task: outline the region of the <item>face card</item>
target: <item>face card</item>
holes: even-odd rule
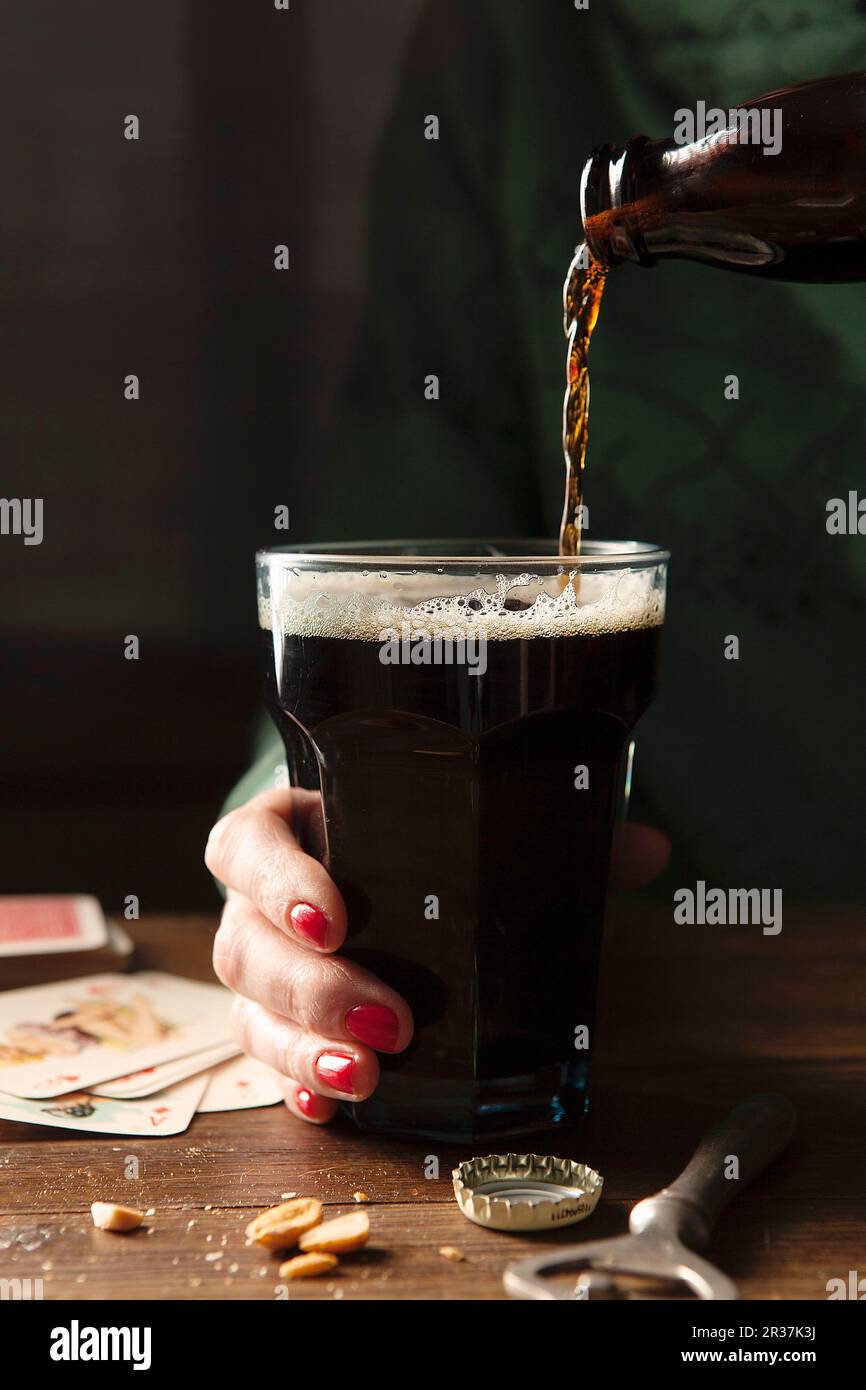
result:
[[[240,1051],[236,1043],[230,1042],[156,1067],[152,1067],[91,1087],[93,1093],[100,1096],[127,1099],[138,1099],[152,1094],[167,1086],[215,1066],[228,1058],[237,1056]]]
[[[0,1093],[0,1119],[86,1132],[143,1137],[155,1137],[182,1133],[187,1129],[207,1084],[206,1074],[190,1078],[151,1097],[140,1100],[124,1100],[100,1097],[85,1090],[40,1100],[28,1099]]]
[[[105,945],[108,939],[108,929],[101,907],[96,898],[86,895],[50,895],[46,896],[0,896],[0,957],[54,953],[93,949]]]
[[[204,1094],[198,1106],[199,1113],[236,1110],[269,1106],[284,1100],[275,1072],[260,1061],[246,1056],[240,1056],[227,1061],[213,1070]]]
[[[133,975],[99,975],[0,994],[0,1090],[35,1099],[60,1095],[164,1063],[231,1040],[231,992],[221,986],[204,984],[156,972],[144,972]]]

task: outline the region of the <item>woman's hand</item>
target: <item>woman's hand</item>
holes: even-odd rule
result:
[[[282,1079],[286,1104],[295,1115],[314,1123],[326,1123],[337,1110],[336,1099],[364,1100],[375,1090],[379,1074],[376,1052],[399,1053],[409,1044],[414,1026],[406,1001],[360,966],[334,954],[346,938],[346,911],[341,895],[321,864],[301,849],[288,824],[294,807],[314,833],[321,803],[314,793],[295,790],[271,790],[256,797],[218,821],[209,838],[204,858],[210,871],[227,886],[228,896],[214,944],[214,966],[218,977],[235,992],[234,1019],[236,1037],[243,1050],[274,1068]],[[650,880],[664,868],[670,849],[666,835],[649,827],[625,824],[616,835],[613,871],[615,887],[633,887]]]
[[[346,911],[341,896],[323,866],[301,849],[289,826],[293,807],[308,816],[318,810],[319,797],[292,789],[267,791],[225,816],[212,829],[205,853],[206,866],[227,888],[228,896],[214,944],[214,968],[219,979],[236,993],[234,1023],[236,1038],[244,1051],[274,1068],[282,1079],[286,1104],[295,1115],[314,1123],[326,1123],[337,1110],[336,1099],[363,1100],[374,1091],[380,1075],[376,1052],[396,1053],[406,1048],[413,1032],[412,1014],[403,999],[362,967],[334,954],[346,938]]]

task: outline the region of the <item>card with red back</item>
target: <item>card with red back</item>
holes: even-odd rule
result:
[[[5,957],[92,950],[105,945],[108,940],[108,929],[101,907],[96,898],[88,895],[49,895],[45,896],[0,896],[0,957]]]

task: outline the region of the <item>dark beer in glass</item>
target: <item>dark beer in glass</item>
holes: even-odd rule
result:
[[[295,827],[329,870],[348,904],[349,932],[344,951],[402,993],[414,1012],[415,1037],[403,1055],[381,1057],[381,1082],[371,1099],[349,1107],[360,1126],[462,1140],[524,1134],[583,1113],[594,1030],[596,980],[612,841],[632,729],[652,698],[664,611],[667,554],[638,543],[584,543],[579,558],[558,558],[549,542],[380,544],[263,551],[258,556],[258,595],[269,708],[285,743],[290,781],[315,808]]]

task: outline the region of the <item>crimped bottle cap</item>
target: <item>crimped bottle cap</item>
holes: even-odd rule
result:
[[[497,1230],[528,1231],[575,1224],[592,1213],[602,1192],[603,1178],[587,1165],[551,1156],[509,1153],[474,1158],[460,1164],[452,1173],[455,1197],[464,1215],[477,1224]]]

